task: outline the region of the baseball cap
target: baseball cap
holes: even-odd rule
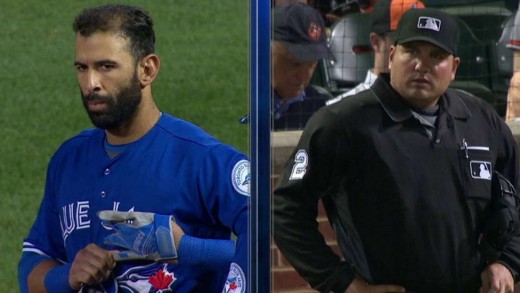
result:
[[[396,31],[394,37],[396,44],[401,44],[413,41],[425,41],[433,44],[441,48],[452,55],[456,55],[458,38],[459,38],[459,28],[456,19],[452,16],[442,11],[431,8],[426,8],[422,9],[412,9],[407,11],[402,17],[399,23]]]
[[[383,35],[395,31],[397,27],[399,21],[403,14],[410,9],[417,8],[425,8],[425,5],[421,1],[417,0],[378,0],[374,7],[374,10],[372,14],[372,31],[380,35]]]
[[[290,2],[276,5],[273,14],[273,40],[283,42],[287,47],[289,52],[299,60],[310,61],[325,59],[335,60],[334,56],[327,45],[327,41],[326,30],[323,18],[318,11],[309,5],[297,2]]]

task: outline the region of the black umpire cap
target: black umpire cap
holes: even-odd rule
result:
[[[425,41],[433,44],[441,48],[452,55],[456,55],[459,36],[459,29],[457,21],[454,17],[442,11],[431,8],[425,8],[423,9],[410,9],[404,14],[399,22],[395,35],[396,44],[401,44],[413,41]]]

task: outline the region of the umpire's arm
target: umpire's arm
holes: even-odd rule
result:
[[[335,115],[323,107],[309,121],[295,150],[286,164],[278,186],[274,191],[273,208],[273,219],[274,223],[273,232],[275,242],[282,253],[304,279],[309,282],[312,287],[322,292],[344,292],[355,276],[348,265],[338,257],[326,243],[324,237],[319,231],[316,219],[318,212],[318,203],[320,196],[327,192],[329,186],[336,186],[346,162],[338,162],[337,151],[345,151],[348,147],[341,133],[340,129],[336,129]]]

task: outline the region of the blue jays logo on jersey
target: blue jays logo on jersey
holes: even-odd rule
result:
[[[246,285],[245,282],[245,276],[243,271],[239,265],[235,263],[231,263],[230,270],[224,286],[223,293],[241,293],[245,292]]]
[[[241,160],[235,164],[232,171],[231,178],[233,185],[234,189],[239,193],[243,195],[250,196],[250,186],[251,180],[250,165],[249,161],[245,160]]]
[[[171,287],[176,280],[174,273],[168,270],[168,264],[160,263],[153,263],[149,265],[132,267],[115,278],[120,288],[127,292],[137,293],[141,292],[160,293],[173,292]]]
[[[172,292],[172,286],[177,279],[173,273],[168,268],[168,264],[162,263],[152,263],[152,264],[140,266],[130,267],[122,272],[119,272],[117,277],[95,287],[83,287],[78,293],[105,293],[109,292],[113,293],[117,292],[132,293],[163,293]]]

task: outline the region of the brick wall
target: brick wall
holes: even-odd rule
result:
[[[306,293],[317,292],[309,287],[307,283],[300,277],[279,251],[275,243],[271,240],[271,270],[272,292],[281,293]],[[272,166],[272,174],[271,178],[272,186],[275,186],[282,168],[285,163],[290,156],[301,135],[301,131],[288,131],[286,132],[273,132],[271,138],[272,152],[271,150]],[[318,218],[319,228],[325,237],[326,241],[337,254],[341,256],[333,231],[328,222],[323,207],[320,202]],[[520,145],[520,122],[513,122],[509,124],[518,145]],[[515,288],[515,293],[520,293],[520,282]]]

